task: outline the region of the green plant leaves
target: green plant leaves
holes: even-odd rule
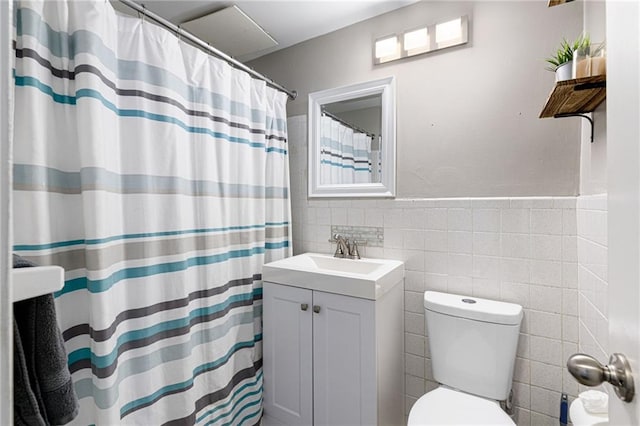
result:
[[[590,38],[588,34],[582,34],[572,43],[570,43],[564,38],[555,54],[550,57],[545,59],[545,61],[552,65],[545,68],[546,70],[555,71],[561,65],[573,59],[573,52],[578,49],[587,48],[590,46]]]

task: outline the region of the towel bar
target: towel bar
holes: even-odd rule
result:
[[[54,292],[61,290],[64,284],[64,269],[59,266],[40,266],[38,267],[14,268],[11,273],[11,280],[13,288],[13,301],[15,302]]]

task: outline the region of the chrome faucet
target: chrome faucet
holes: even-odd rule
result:
[[[333,257],[340,258],[359,259],[361,258],[358,249],[357,243],[355,240],[351,246],[349,240],[340,234],[336,234],[332,237],[337,244],[337,247]]]

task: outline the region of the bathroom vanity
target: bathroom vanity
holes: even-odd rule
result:
[[[319,254],[304,254],[265,265],[263,271],[263,319],[264,425],[399,425],[404,424],[404,358],[404,264],[399,261],[376,259],[339,259]]]

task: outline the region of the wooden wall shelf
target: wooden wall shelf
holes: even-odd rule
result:
[[[548,7],[551,7],[566,3],[573,1],[574,0],[548,0]]]
[[[553,90],[549,96],[543,109],[540,114],[540,118],[566,116],[569,114],[582,114],[592,112],[606,99],[606,74],[601,76],[587,77],[557,82]]]

